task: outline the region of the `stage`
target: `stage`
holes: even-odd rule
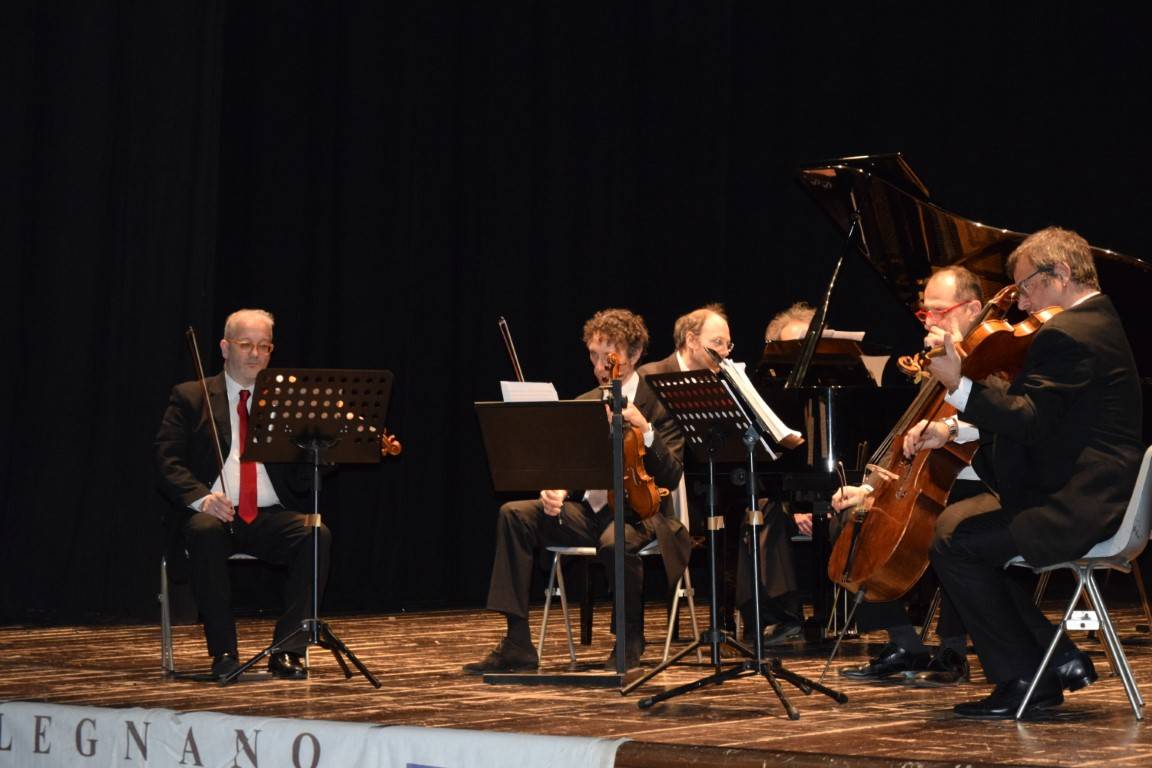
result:
[[[262,679],[225,686],[167,678],[161,671],[158,626],[0,627],[0,701],[40,702],[106,708],[130,707],[249,716],[456,729],[490,732],[631,739],[616,751],[616,766],[718,765],[739,766],[774,764],[786,759],[791,766],[1010,765],[1140,766],[1152,764],[1152,737],[1132,716],[1119,679],[1112,676],[1100,645],[1078,633],[1077,642],[1092,655],[1102,678],[1095,685],[1068,696],[1064,706],[1028,723],[963,721],[949,712],[956,702],[983,696],[988,690],[977,671],[975,684],[932,690],[852,683],[834,672],[878,649],[882,634],[848,641],[825,682],[849,695],[845,705],[783,685],[802,717],[790,722],[764,678],[747,677],[693,692],[642,711],[638,699],[707,674],[710,668],[691,664],[674,667],[626,698],[613,689],[543,685],[492,685],[460,672],[460,664],[483,656],[501,637],[502,620],[481,611],[449,611],[393,615],[328,617],[334,630],[384,684],[378,691],[359,675],[346,680],[330,653],[313,650],[311,678],[305,683]],[[181,670],[205,669],[207,662],[198,626],[175,627],[176,661]],[[817,678],[829,648],[798,644],[778,652],[788,669]],[[597,607],[593,646],[576,646],[582,662],[602,661],[609,651],[606,605]],[[272,622],[250,618],[241,622],[241,656],[258,653],[267,641]],[[1137,642],[1126,646],[1137,678],[1147,697],[1152,670],[1151,647]],[[549,634],[542,670],[564,671],[568,655],[559,624]],[[647,609],[649,647],[643,661],[650,666],[658,662],[662,644],[655,643],[665,608],[654,604]],[[1113,611],[1122,637],[1134,637],[1138,611],[1120,603]],[[700,607],[702,627],[708,618]]]

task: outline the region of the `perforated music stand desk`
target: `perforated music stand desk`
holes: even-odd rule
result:
[[[257,377],[249,419],[248,444],[245,448],[243,459],[272,463],[313,463],[311,441],[320,440],[324,464],[373,463],[380,461],[380,438],[383,432],[394,376],[387,370],[269,369],[260,372]]]
[[[221,685],[231,683],[260,660],[277,652],[287,639],[299,633],[307,633],[307,642],[331,651],[346,677],[352,676],[344,657],[377,689],[382,684],[319,617],[318,565],[320,466],[345,463],[377,463],[381,457],[381,439],[394,376],[387,370],[301,369],[265,369],[257,375],[249,418],[248,433],[241,460],[269,463],[307,463],[313,465],[313,507],[309,522],[313,529],[313,572],[311,616],[287,637],[274,642],[221,681]]]

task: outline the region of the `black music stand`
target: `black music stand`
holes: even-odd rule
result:
[[[476,402],[475,406],[491,471],[494,489],[499,492],[535,491],[544,488],[615,488],[616,499],[623,499],[621,429],[613,428],[612,440],[605,440],[605,402],[598,400],[582,400],[541,402]],[[613,672],[526,673],[487,673],[482,678],[488,684],[527,684],[620,687],[625,681],[625,617],[623,575],[623,505],[615,506],[617,545],[615,604],[616,614],[617,669]],[[614,420],[619,418],[619,410],[614,408]]]
[[[220,681],[221,686],[233,682],[259,661],[279,651],[285,640],[306,633],[308,643],[330,650],[347,678],[353,677],[344,657],[377,689],[383,685],[318,616],[319,590],[318,554],[321,519],[319,508],[321,466],[348,463],[376,463],[380,461],[384,423],[394,376],[386,370],[288,369],[265,369],[258,374],[254,388],[247,440],[241,460],[268,463],[310,463],[313,468],[313,511],[308,521],[313,529],[313,556],[312,613],[295,631],[271,644]]]
[[[755,626],[759,631],[760,621],[759,526],[764,522],[756,500],[755,466],[758,446],[774,461],[779,454],[769,439],[779,446],[793,447],[800,442],[778,432],[779,439],[770,436],[772,431],[763,416],[770,412],[762,401],[755,404],[749,401],[758,396],[745,377],[731,370],[731,364],[723,365],[719,375],[703,370],[672,374],[654,374],[645,378],[661,401],[683,429],[687,444],[699,460],[707,461],[709,466],[709,512],[708,529],[710,577],[710,626],[693,643],[622,689],[622,694],[629,693],[690,653],[708,644],[715,673],[638,701],[639,708],[646,709],[661,701],[710,685],[753,674],[764,676],[792,720],[799,719],[799,713],[787,698],[777,679],[783,679],[807,694],[816,689],[840,703],[847,701],[847,696],[785,669],[778,657],[764,659],[762,634],[757,630],[754,649],[749,649],[733,640],[721,627],[718,614],[716,532],[723,527],[723,517],[716,515],[714,463],[718,454],[737,450],[733,444],[741,445],[749,467],[749,496],[748,521],[751,528],[753,596]],[[724,668],[719,649],[723,644],[752,657]]]

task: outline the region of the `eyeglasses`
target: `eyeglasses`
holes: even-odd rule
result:
[[[254,349],[261,355],[269,355],[274,349],[274,344],[271,342],[263,342],[255,343],[247,340],[233,339],[226,339],[230,344],[238,349],[241,354],[250,355]]]
[[[717,351],[723,351],[730,354],[734,347],[734,342],[717,337],[707,342],[707,345]]]
[[[923,308],[915,312],[915,316],[923,323],[928,321],[930,317],[938,319],[943,319],[947,314],[960,307],[968,303],[968,299],[952,305],[946,308],[937,310],[928,308]]]
[[[1023,295],[1028,295],[1030,290],[1027,286],[1028,283],[1041,274],[1051,274],[1054,270],[1050,267],[1043,267],[1037,269],[1029,275],[1016,283],[1016,287],[1019,293]]]

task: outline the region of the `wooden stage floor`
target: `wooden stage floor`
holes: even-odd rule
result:
[[[358,675],[346,680],[330,654],[313,651],[311,680],[300,682],[267,679],[224,686],[165,678],[160,669],[157,626],[22,628],[0,627],[0,699],[112,707],[154,707],[282,717],[581,736],[627,737],[641,742],[620,750],[617,765],[717,764],[746,765],[773,763],[790,752],[792,765],[894,765],[916,760],[924,764],[1130,766],[1152,766],[1152,735],[1133,718],[1118,678],[1113,677],[1098,643],[1077,639],[1093,656],[1102,679],[1095,685],[1069,696],[1064,706],[1039,720],[1023,723],[962,721],[951,716],[951,705],[986,694],[984,682],[937,690],[853,683],[832,673],[827,682],[849,695],[846,705],[784,685],[802,717],[790,722],[764,678],[748,677],[693,692],[643,711],[636,704],[642,696],[700,678],[712,668],[693,665],[675,666],[627,698],[613,689],[489,684],[460,672],[460,664],[483,656],[502,634],[502,620],[481,611],[451,611],[379,616],[327,617],[332,629],[384,683],[379,691]],[[199,627],[178,626],[175,631],[177,662],[184,669],[207,667]],[[828,649],[800,645],[778,652],[789,669],[815,679]],[[271,622],[254,618],[241,623],[241,654],[257,654],[269,637]],[[1134,644],[1127,648],[1145,696],[1152,695],[1152,645]],[[833,670],[864,657],[884,640],[879,634],[848,642]],[[602,628],[607,606],[597,606],[599,628],[590,647],[576,646],[583,661],[604,659],[610,642]],[[562,672],[567,658],[560,625],[549,636],[543,668]],[[1132,636],[1138,619],[1135,609],[1114,610],[1121,635]],[[649,640],[655,640],[663,607],[649,606]],[[661,650],[650,644],[644,662],[654,664]],[[653,745],[681,745],[673,750]]]

